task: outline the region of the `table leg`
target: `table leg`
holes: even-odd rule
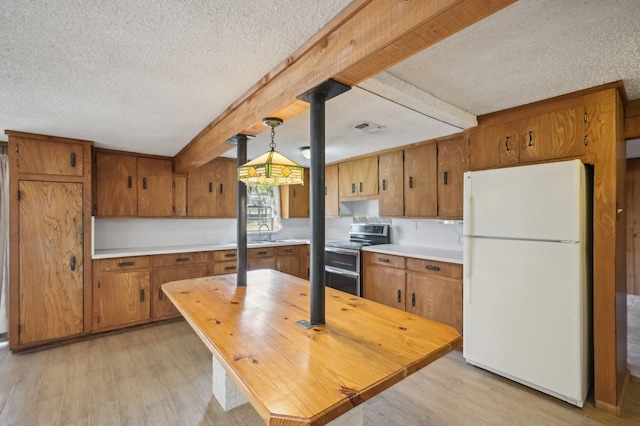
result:
[[[212,356],[213,378],[213,394],[216,399],[224,410],[227,411],[248,402],[248,401],[243,394],[238,388],[232,379],[228,375],[222,366],[217,360],[215,356]]]

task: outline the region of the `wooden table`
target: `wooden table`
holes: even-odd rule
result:
[[[321,425],[339,417],[358,405],[441,357],[461,344],[461,336],[452,327],[326,287],[326,326],[307,329],[295,324],[297,320],[309,320],[309,281],[271,270],[248,271],[247,287],[236,287],[236,274],[209,277],[166,283],[161,288],[212,352],[215,366],[216,359],[268,425]]]

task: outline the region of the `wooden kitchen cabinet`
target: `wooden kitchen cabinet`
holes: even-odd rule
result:
[[[301,278],[308,279],[309,264],[305,262],[308,256],[308,245],[294,245],[292,246],[282,246],[276,247],[276,270]]]
[[[187,215],[187,176],[175,174],[173,177],[173,212],[174,216],[183,217]]]
[[[364,274],[364,297],[368,299],[400,309],[452,326],[462,334],[462,266],[457,264],[393,255],[382,254],[373,252],[363,252]]]
[[[113,329],[145,322],[150,319],[150,277],[151,273],[149,256],[135,257],[96,260],[93,291],[93,332]]]
[[[304,168],[304,185],[286,185],[280,186],[281,208],[281,218],[308,218],[310,209],[310,177],[309,168]]]
[[[404,151],[393,151],[379,156],[379,216],[404,216],[404,189],[403,185],[404,165]]]
[[[9,174],[9,214],[7,231],[9,235],[9,305],[9,346],[12,351],[82,335],[91,331],[91,322],[87,320],[91,314],[91,276],[92,272],[91,257],[91,181],[91,142],[11,131],[5,131],[8,136]]]
[[[339,200],[338,177],[338,164],[334,164],[325,167],[325,217],[338,217],[340,213],[339,208]]]
[[[404,155],[404,215],[408,217],[435,217],[438,215],[437,178],[437,145],[432,143],[405,150]]]
[[[372,156],[356,160],[352,160],[340,163],[338,167],[339,169],[338,177],[339,183],[339,198],[342,200],[357,197],[363,197],[363,199],[374,198],[378,195],[378,156]]]
[[[213,268],[212,275],[221,275],[225,274],[234,273],[237,271],[237,250],[221,250],[213,252]]]
[[[173,281],[204,277],[209,275],[210,254],[207,252],[197,252],[193,253],[181,253],[153,256],[153,268],[151,282],[151,318],[155,320],[181,316],[179,312],[168,298],[166,298],[161,288],[162,284]]]
[[[437,188],[438,210],[438,217],[454,219],[462,219],[463,215],[463,177],[465,166],[465,151],[464,146],[465,140],[461,134],[449,139],[439,139],[437,143],[437,161],[438,177]]]
[[[96,202],[95,207],[96,215],[100,217],[127,217],[131,216],[150,217],[173,217],[173,182],[172,161],[168,159],[142,157],[120,153],[104,152],[96,152]]]
[[[234,159],[218,158],[189,173],[187,180],[187,202],[188,206],[187,213],[188,217],[225,217],[229,218],[236,217],[237,181],[236,164]]]
[[[364,266],[363,297],[370,300],[403,310],[405,309],[405,282],[404,257],[368,252],[363,252]]]
[[[518,164],[519,154],[519,133],[516,125],[510,124],[500,124],[498,125],[483,127],[476,127],[469,130],[469,171],[481,170],[490,168],[514,165]]]
[[[271,269],[275,270],[277,266],[276,255],[276,247],[264,247],[262,248],[251,248],[247,250],[247,264],[248,270],[265,269]]]

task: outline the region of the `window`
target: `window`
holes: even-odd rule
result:
[[[272,232],[281,230],[280,212],[280,203],[279,190],[277,186],[254,184],[248,184],[247,189],[247,231],[252,231],[257,232],[260,226],[266,224]]]

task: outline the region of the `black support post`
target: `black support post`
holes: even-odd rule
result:
[[[311,218],[310,277],[310,290],[311,294],[310,311],[310,322],[312,326],[325,324],[325,293],[324,276],[325,226],[325,196],[324,192],[325,182],[325,103],[327,96],[325,92],[315,92],[310,94],[310,140],[311,162],[310,211]]]
[[[237,181],[237,264],[236,268],[237,274],[237,286],[247,286],[247,188],[244,182]],[[236,135],[237,147],[237,167],[241,166],[247,162],[247,145],[248,137],[245,135]]]

